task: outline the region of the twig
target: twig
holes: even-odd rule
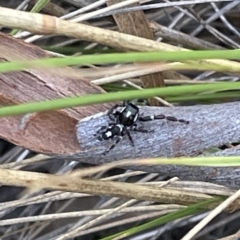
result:
[[[240,138],[240,103],[239,102],[228,103],[203,106],[178,107],[172,108],[140,107],[141,111],[147,115],[158,114],[163,114],[185,119],[191,122],[187,125],[163,120],[148,122],[143,126],[150,130],[154,130],[154,133],[131,133],[135,143],[135,147],[131,146],[127,138],[124,138],[114,149],[104,156],[103,154],[111,142],[106,141],[100,142],[93,136],[100,127],[107,124],[108,118],[104,112],[92,118],[90,117],[81,122],[77,126],[77,133],[80,146],[86,151],[70,155],[61,155],[56,157],[90,163],[97,165],[123,159],[136,158],[159,157],[197,156],[207,149],[220,146],[232,142],[237,142]],[[238,187],[240,183],[240,169],[231,167],[222,168],[220,167],[192,167],[184,166],[164,165],[144,166],[132,166],[127,168],[130,169],[158,173],[172,177],[176,176],[183,180],[207,181],[218,184],[234,188]],[[231,149],[227,151],[235,151],[235,155],[240,155],[240,151]]]

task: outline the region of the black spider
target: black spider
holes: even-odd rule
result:
[[[122,140],[123,136],[127,134],[127,135],[133,147],[134,145],[133,139],[130,134],[130,131],[134,131],[146,133],[150,131],[142,127],[138,127],[137,124],[138,121],[142,122],[156,120],[165,119],[169,121],[173,121],[187,124],[190,122],[185,120],[174,118],[176,117],[161,115],[143,116],[139,114],[139,108],[131,102],[124,101],[122,106],[116,105],[108,111],[108,115],[111,121],[108,126],[104,126],[99,129],[95,135],[98,135],[98,140],[116,139],[115,141],[106,152],[107,154],[111,150]],[[120,107],[122,107],[120,110],[116,110]]]

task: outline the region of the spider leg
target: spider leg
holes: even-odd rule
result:
[[[111,127],[112,125],[116,124],[111,122],[107,125],[109,126],[100,126],[102,127],[98,130],[97,131],[94,135],[95,136],[101,133],[102,133],[108,129],[110,125]]]
[[[125,128],[125,131],[130,141],[132,146],[134,147],[134,142],[128,129]]]
[[[177,119],[176,117],[170,116],[166,116],[161,114],[159,115],[143,116],[139,116],[138,120],[141,121],[145,122],[144,121],[160,120],[165,119],[169,121],[178,122],[182,123],[189,124],[189,121],[182,119]]]
[[[117,119],[115,119],[117,115],[119,115],[120,112],[118,111],[116,111],[119,106],[117,103],[116,105],[115,105],[109,110],[107,114],[110,119],[110,120],[114,121]]]
[[[105,131],[106,129],[107,131],[108,126],[103,126],[98,130],[97,131],[94,135],[95,136],[96,136]]]
[[[127,106],[128,105],[130,101],[128,100],[124,100],[122,105],[125,106]]]
[[[136,123],[131,127],[131,130],[138,132],[146,133],[153,132],[155,131],[146,129],[142,126],[138,127]]]
[[[117,137],[114,143],[110,146],[108,150],[105,151],[104,155],[105,155],[111,151],[118,143],[122,140],[123,136],[117,136]]]

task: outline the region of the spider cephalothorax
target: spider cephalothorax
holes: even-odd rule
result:
[[[108,126],[103,126],[99,129],[95,135],[98,135],[98,140],[116,139],[115,141],[106,152],[107,153],[112,149],[120,142],[124,135],[128,134],[127,135],[133,147],[134,145],[133,139],[130,134],[130,131],[134,131],[141,132],[145,133],[150,131],[142,127],[138,127],[137,124],[139,122],[143,122],[148,121],[165,119],[169,121],[173,121],[187,124],[190,122],[185,120],[176,118],[171,116],[159,115],[143,116],[139,114],[139,108],[131,102],[125,101],[122,106],[116,105],[108,111],[108,116],[111,121]],[[119,110],[120,106],[122,108]]]

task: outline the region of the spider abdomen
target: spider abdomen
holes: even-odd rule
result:
[[[102,139],[107,140],[113,138],[114,136],[118,136],[122,135],[123,130],[124,126],[120,124],[116,124],[118,125],[114,125],[110,127],[104,132],[102,134]]]

